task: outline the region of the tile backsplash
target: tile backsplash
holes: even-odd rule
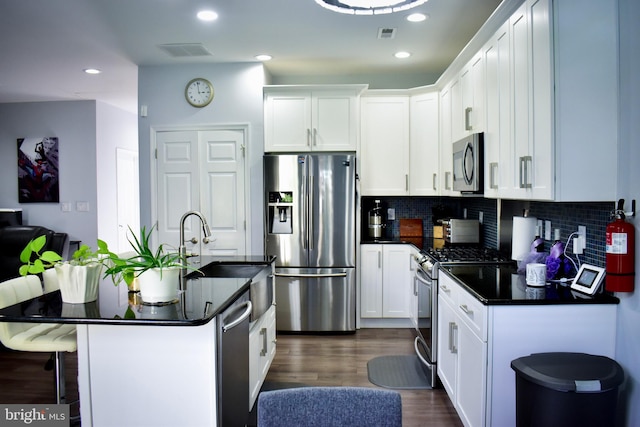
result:
[[[566,243],[568,237],[582,225],[587,227],[587,246],[580,260],[592,264],[605,267],[605,233],[606,225],[610,220],[610,214],[614,207],[614,202],[542,202],[488,199],[476,197],[372,197],[362,197],[361,213],[362,236],[367,236],[368,212],[374,205],[374,200],[380,199],[386,219],[389,208],[394,209],[396,220],[386,220],[385,238],[399,238],[399,218],[421,218],[423,222],[423,231],[426,247],[433,238],[433,221],[443,217],[464,218],[465,212],[467,218],[477,219],[482,215],[481,242],[485,247],[498,248],[505,253],[509,253],[511,249],[511,232],[513,216],[522,215],[523,209],[528,209],[530,215],[544,221],[551,221],[551,240],[545,242],[545,251],[549,250],[554,241],[554,229],[560,229],[560,240]],[[568,246],[568,253],[572,254],[572,241]]]

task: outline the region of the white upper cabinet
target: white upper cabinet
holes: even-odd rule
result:
[[[438,195],[439,159],[439,113],[439,97],[437,92],[413,95],[410,100],[410,126],[409,193],[413,196],[427,196]]]
[[[345,151],[356,151],[359,121],[359,94],[366,87],[362,85],[348,85],[340,88],[295,86],[279,87],[264,87],[265,104],[264,108],[265,138],[265,152]]]
[[[439,158],[440,162],[439,167],[439,172],[438,187],[440,195],[446,196],[455,195],[461,194],[453,191],[453,141],[452,130],[454,123],[452,111],[453,105],[453,93],[456,92],[456,98],[459,99],[457,92],[460,84],[457,79],[444,88],[440,93],[440,129]],[[456,105],[461,105],[457,102]]]
[[[509,24],[505,23],[484,47],[483,52],[485,67],[485,94],[486,100],[484,140],[485,160],[485,197],[497,198],[506,191],[506,186],[514,173],[510,132],[511,113],[510,66],[510,37]]]
[[[617,169],[617,66],[615,0],[593,1],[576,3],[547,0],[526,0],[483,48],[486,74],[485,196],[518,199],[568,201],[599,201],[614,200],[616,196],[616,176],[610,172]],[[604,23],[595,31],[591,24],[594,19]],[[598,57],[596,67],[593,63],[593,57]]]
[[[374,96],[362,96],[361,101],[361,137],[360,166],[361,195],[398,196],[409,195],[409,97],[405,95],[376,95]]]

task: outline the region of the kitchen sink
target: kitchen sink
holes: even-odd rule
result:
[[[211,263],[198,269],[199,271],[192,272],[186,277],[191,278],[201,275],[205,277],[237,278],[252,278],[258,274],[263,269],[268,266],[263,264],[258,265],[254,264],[227,264]]]
[[[186,276],[186,280],[200,278],[244,278],[251,279],[250,290],[250,298],[252,305],[251,321],[253,322],[259,318],[270,308],[273,303],[274,294],[272,269],[270,264],[221,263],[213,262],[198,268],[198,271],[191,272]]]

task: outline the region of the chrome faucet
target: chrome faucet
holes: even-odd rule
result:
[[[184,232],[184,225],[186,220],[188,216],[194,215],[198,217],[202,223],[202,227],[204,235],[203,241],[206,243],[208,241],[207,238],[211,236],[211,231],[203,214],[197,211],[188,211],[181,217],[180,222],[180,235],[179,254],[184,264],[186,264],[186,250]],[[194,237],[191,241],[194,243],[198,242]]]

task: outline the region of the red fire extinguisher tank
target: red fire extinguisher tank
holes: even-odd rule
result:
[[[635,274],[634,264],[635,256],[635,230],[633,225],[625,221],[625,216],[623,208],[624,200],[620,200],[617,210],[613,213],[614,221],[608,224],[606,228],[606,290],[612,292],[633,292],[634,288]]]

